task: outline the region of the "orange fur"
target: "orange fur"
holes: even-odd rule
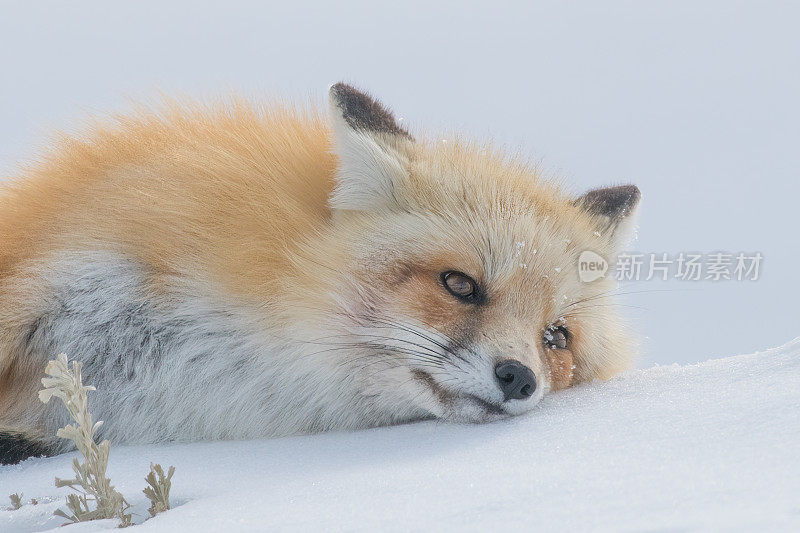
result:
[[[610,288],[607,282],[581,288],[569,263],[584,248],[611,254],[611,240],[599,237],[597,217],[579,207],[556,186],[541,179],[534,170],[470,143],[409,143],[405,137],[382,140],[405,165],[395,191],[398,204],[385,210],[332,210],[328,201],[336,185],[337,162],[330,127],[316,112],[302,112],[286,106],[255,106],[235,99],[212,107],[170,102],[160,111],[143,111],[97,125],[84,137],[63,137],[49,154],[0,189],[0,426],[19,423],[22,413],[34,412],[29,403],[38,372],[35,363],[22,358],[20,337],[47,296],[32,267],[59,251],[113,250],[145,264],[150,289],[164,292],[181,275],[208,281],[209,291],[223,299],[234,298],[262,310],[270,302],[271,313],[258,319],[298,328],[337,308],[336,297],[354,300],[392,294],[380,304],[463,342],[479,334],[507,352],[496,356],[516,358],[535,369],[549,368],[553,389],[596,377],[607,377],[628,364],[630,352],[627,337],[612,331],[618,322],[609,320],[582,337],[582,326],[596,317],[581,311],[567,313],[561,294],[571,290],[572,296],[598,294]],[[456,303],[439,285],[438,274],[447,269],[463,270],[491,282],[490,304],[478,310]],[[575,344],[568,354],[542,354],[541,333],[557,319],[575,329]],[[371,253],[373,228],[392,227],[403,237],[391,259]],[[346,291],[350,279],[359,279],[360,289]],[[514,251],[520,241],[527,249]]]
[[[284,248],[292,248],[330,215],[325,202],[331,189],[335,160],[330,151],[329,131],[318,115],[281,108],[262,109],[235,101],[208,109],[193,105],[171,104],[159,113],[145,112],[107,124],[98,124],[83,138],[62,137],[55,148],[38,163],[0,189],[0,403],[1,418],[14,419],[20,405],[36,401],[35,388],[40,368],[29,368],[26,360],[12,360],[21,324],[34,313],[36,287],[27,281],[25,267],[61,249],[82,250],[111,247],[142,261],[152,269],[152,283],[157,286],[162,275],[198,268],[224,283],[225,289],[252,298],[269,298],[277,280],[290,268]]]
[[[310,228],[330,216],[325,202],[331,189],[334,163],[326,125],[317,117],[286,109],[260,109],[238,102],[209,109],[173,104],[161,112],[121,118],[113,125],[99,125],[87,139],[66,138],[48,158],[25,174],[25,179],[0,195],[0,274],[18,264],[62,247],[87,248],[111,242],[152,266],[156,272],[169,272],[190,262],[228,280],[232,289],[248,294],[268,286],[288,266],[281,249],[300,241]]]

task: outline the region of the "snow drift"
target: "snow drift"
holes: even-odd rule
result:
[[[136,522],[147,518],[144,477],[151,461],[176,466],[172,495],[173,509],[136,527],[144,531],[196,531],[416,530],[571,529],[632,530],[720,528],[745,529],[796,529],[800,521],[800,337],[780,348],[687,366],[666,366],[632,371],[608,382],[584,385],[551,395],[530,415],[484,426],[426,423],[356,432],[258,441],[112,447],[109,477],[134,506]],[[66,490],[53,487],[53,476],[69,476],[72,454],[0,468],[0,497],[17,491],[40,502],[14,511],[0,510],[0,532],[41,531],[57,527],[65,520],[51,515],[63,503]],[[69,526],[66,531],[93,531],[115,528],[113,520]]]

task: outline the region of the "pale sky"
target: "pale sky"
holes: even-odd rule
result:
[[[625,284],[627,314],[644,339],[641,366],[696,361],[777,346],[800,334],[797,306],[800,253],[796,204],[800,189],[800,43],[797,28],[800,10],[788,2],[673,2],[656,5],[637,2],[372,2],[225,2],[214,7],[209,2],[5,1],[0,20],[0,172],[8,176],[19,162],[34,156],[51,128],[73,129],[87,113],[126,110],[132,100],[154,100],[159,93],[211,96],[229,91],[321,101],[329,84],[344,79],[369,90],[391,106],[418,135],[454,132],[482,139],[488,138],[535,161],[577,193],[590,187],[623,182],[635,182],[643,192],[638,240],[632,249],[674,255],[683,252],[760,252],[764,257],[758,282],[633,282]]]

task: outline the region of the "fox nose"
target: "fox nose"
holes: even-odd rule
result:
[[[495,368],[495,374],[498,380],[499,386],[504,395],[504,402],[512,399],[523,400],[532,396],[536,389],[536,380],[534,372],[528,367],[518,361],[512,360],[506,360],[497,364]]]

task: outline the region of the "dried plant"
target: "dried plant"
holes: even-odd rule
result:
[[[11,507],[8,507],[7,510],[12,511],[21,508],[22,504],[22,495],[15,493],[8,496],[11,501]]]
[[[22,494],[15,493],[8,496],[11,501],[12,505],[5,510],[11,511],[18,510],[24,505],[22,499]],[[38,499],[32,498],[29,503],[32,505],[38,505]]]
[[[102,422],[93,423],[88,410],[87,392],[96,389],[82,384],[81,371],[82,363],[73,361],[70,371],[66,355],[61,353],[56,360],[49,361],[44,372],[49,376],[41,380],[45,388],[39,392],[39,399],[46,404],[53,397],[59,398],[65,405],[76,425],[70,424],[56,431],[59,437],[73,441],[85,461],[81,463],[77,457],[72,461],[75,478],[66,480],[56,478],[55,483],[57,487],[69,487],[77,493],[67,495],[67,506],[71,514],[58,510],[54,513],[73,522],[80,522],[98,519],[118,518],[121,527],[131,526],[131,514],[127,512],[130,506],[123,496],[114,489],[106,475],[109,456],[109,443],[106,439],[98,445],[95,441],[95,434]]]
[[[152,517],[159,513],[170,509],[169,494],[171,486],[171,479],[175,470],[174,466],[170,466],[166,477],[161,464],[150,464],[150,472],[145,479],[149,486],[142,491],[152,503],[148,510]]]

